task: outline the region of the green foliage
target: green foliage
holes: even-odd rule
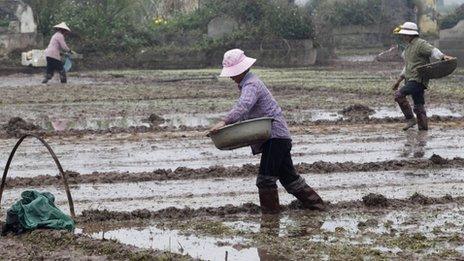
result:
[[[249,38],[251,39],[259,37],[259,39],[266,38],[305,39],[312,38],[313,34],[312,21],[309,12],[294,5],[289,4],[288,1],[275,0],[271,1],[267,0],[231,0],[227,1],[205,0],[200,8],[189,14],[181,14],[175,17],[166,24],[157,24],[153,26],[154,30],[160,34],[173,34],[178,33],[179,36],[186,35],[194,35],[197,37],[206,34],[208,23],[215,17],[219,15],[226,15],[235,19],[239,24],[239,30],[246,33],[237,32],[232,35],[242,40]],[[204,40],[203,43],[212,41]],[[232,38],[228,35],[227,39]]]
[[[382,0],[357,0],[343,1],[337,0],[335,1],[319,1],[317,7],[319,13],[320,11],[320,15],[324,16],[327,21],[336,26],[351,25],[370,25],[378,23],[381,17],[382,9]]]
[[[150,46],[181,46],[195,49],[221,45],[225,41],[229,43],[239,40],[260,40],[264,38],[303,39],[313,38],[313,27],[310,13],[305,9],[289,4],[287,0],[231,0],[227,1],[207,0],[202,0],[200,8],[190,13],[177,13],[170,17],[153,17],[155,12],[146,6],[148,0],[25,0],[34,9],[38,25],[38,30],[49,38],[53,33],[53,26],[64,21],[69,25],[73,32],[69,40],[71,46],[82,52],[123,52]],[[208,23],[218,15],[226,15],[235,19],[239,25],[238,30],[220,40],[212,40],[206,37]]]
[[[46,36],[50,36],[53,32],[52,27],[58,23],[64,21],[69,25],[73,32],[74,37],[73,42],[78,45],[81,50],[90,51],[100,51],[106,49],[114,51],[123,50],[128,50],[132,48],[141,46],[151,41],[151,37],[148,32],[136,25],[132,15],[133,10],[137,1],[125,0],[97,0],[91,1],[83,0],[79,1],[71,0],[29,0],[35,11],[39,25],[39,31]]]
[[[454,11],[447,15],[442,17],[440,17],[439,21],[440,29],[448,29],[453,27],[456,26],[459,21],[464,20],[464,4],[462,5],[454,10]]]
[[[9,27],[10,22],[6,20],[0,20],[0,27]]]

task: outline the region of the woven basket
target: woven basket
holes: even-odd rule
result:
[[[431,79],[435,79],[442,78],[449,75],[454,72],[454,71],[457,67],[457,59],[455,58],[453,59],[447,60],[443,60],[431,63],[418,67],[417,70],[420,76],[424,78]]]

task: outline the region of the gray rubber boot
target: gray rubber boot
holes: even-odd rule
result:
[[[402,96],[397,96],[395,99],[395,100],[398,104],[406,119],[406,126],[402,129],[405,131],[416,125],[417,123],[410,105],[406,97]]]
[[[60,79],[61,83],[67,83],[67,80],[66,71],[62,70],[61,72],[60,70]]]
[[[280,213],[280,208],[278,192],[277,188],[260,188],[259,191],[259,195],[260,203],[262,214],[276,214]]]
[[[293,194],[302,204],[304,208],[314,210],[324,211],[326,209],[324,203],[322,199],[311,187],[307,186],[304,187],[304,188]]]
[[[421,131],[427,131],[428,129],[428,120],[426,112],[424,105],[417,105],[414,107],[414,111],[416,115],[418,123],[418,129]]]
[[[46,74],[44,80],[41,82],[44,84],[48,83],[49,80],[52,79],[53,75],[51,74]]]
[[[414,118],[410,119],[408,119],[406,120],[406,124],[404,128],[403,126],[403,130],[406,131],[411,128],[415,126],[417,123],[416,119]]]

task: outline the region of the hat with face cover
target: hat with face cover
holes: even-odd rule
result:
[[[403,35],[419,35],[419,32],[417,24],[410,22],[405,22],[404,24],[400,26],[400,30],[398,33],[398,34]]]

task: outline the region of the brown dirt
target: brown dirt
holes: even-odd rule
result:
[[[378,194],[370,193],[362,198],[364,205],[366,205],[368,207],[384,207],[388,206],[388,201],[386,197],[380,194]]]
[[[435,154],[433,154],[430,159],[430,161],[431,161],[435,164],[440,165],[444,165],[448,163],[448,160],[443,158],[439,155]]]
[[[159,169],[151,172],[132,173],[124,172],[108,172],[104,173],[96,172],[84,175],[71,171],[66,171],[69,184],[119,183],[136,182],[173,180],[192,179],[223,178],[242,177],[255,176],[258,171],[259,165],[255,164],[246,164],[240,167],[235,166],[231,167],[215,166],[204,168],[195,169],[184,167],[180,167],[174,170]],[[444,159],[437,155],[433,155],[430,159],[420,159],[394,160],[377,162],[359,163],[348,162],[338,163],[319,161],[311,164],[303,163],[295,165],[298,173],[314,173],[319,174],[339,172],[358,172],[381,171],[408,170],[434,168],[453,168],[464,167],[464,158]],[[43,175],[31,178],[25,177],[7,178],[6,187],[10,188],[53,185],[60,183],[61,176],[55,176]],[[440,162],[436,159],[440,157]]]
[[[27,122],[23,119],[19,117],[14,117],[9,120],[7,124],[3,125],[2,128],[6,133],[9,137],[19,137],[24,134],[27,133],[40,131],[42,130],[40,127],[28,122]]]
[[[137,210],[130,212],[117,212],[105,210],[84,210],[81,215],[77,217],[77,222],[99,222],[111,220],[123,221],[125,220],[148,219],[182,219],[190,217],[207,216],[228,216],[241,213],[241,214],[245,213],[254,214],[260,213],[260,207],[257,205],[252,203],[248,203],[240,206],[227,205],[219,207],[205,207],[197,209],[186,208],[180,209],[175,207],[171,207],[157,211],[141,210]]]
[[[52,131],[44,130],[36,126],[36,129],[26,131],[19,129],[12,128],[11,131],[6,130],[6,128],[0,131],[0,138],[17,138],[26,133],[31,133],[43,136],[44,137],[54,137],[52,136],[68,137],[88,135],[122,134],[128,133],[132,134],[141,133],[160,132],[181,131],[204,131],[208,129],[205,127],[193,127],[181,126],[177,128],[166,126],[161,127],[159,126],[152,126],[148,127],[144,126],[136,126],[125,128],[116,127],[112,127],[107,129],[97,130],[90,129],[78,130],[73,129],[64,131]]]
[[[341,114],[349,118],[352,118],[361,119],[368,118],[370,114],[371,115],[375,113],[375,110],[372,109],[365,105],[359,104],[354,104],[340,111]]]
[[[85,210],[77,219],[77,223],[89,223],[111,221],[128,221],[152,219],[160,220],[167,219],[171,220],[176,219],[182,220],[203,216],[215,216],[220,217],[233,216],[239,214],[260,214],[260,207],[252,203],[247,203],[240,206],[229,205],[218,207],[205,207],[197,209],[187,208],[182,209],[173,207],[157,211],[143,210],[137,210],[130,212],[119,212],[104,210]],[[340,202],[335,204],[327,203],[327,211],[330,212],[340,210],[353,209],[357,209],[361,212],[366,212],[375,209],[383,209],[388,210],[409,208],[413,208],[422,205],[456,203],[460,204],[464,203],[464,197],[458,197],[454,198],[449,195],[437,198],[431,198],[417,193],[408,199],[389,199],[382,195],[378,194],[370,194],[364,197],[362,201],[350,201]],[[295,200],[288,205],[281,205],[282,212],[290,212],[303,208],[300,202]]]
[[[165,120],[161,117],[156,114],[152,113],[154,114],[152,114],[148,117],[148,121],[152,126],[156,126],[161,124],[164,123]]]

